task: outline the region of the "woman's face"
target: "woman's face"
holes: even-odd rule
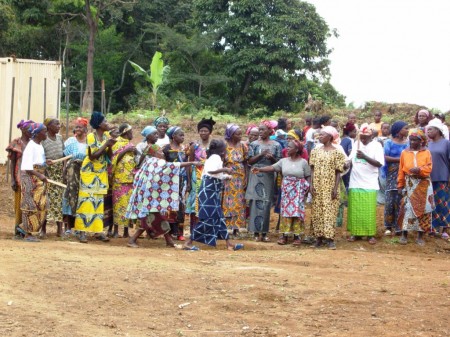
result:
[[[130,130],[126,133],[125,137],[126,135],[126,139],[131,140],[133,139],[133,134],[132,130]]]
[[[421,146],[422,142],[420,138],[415,136],[410,136],[409,139],[410,144],[410,148],[413,150],[419,150]]]
[[[47,131],[51,133],[52,134],[58,134],[60,130],[61,126],[60,125],[60,121],[55,119],[56,120],[53,120],[48,124]]]
[[[292,157],[297,155],[300,154],[300,150],[299,149],[295,143],[294,141],[290,141],[287,146],[287,152],[288,156]]]
[[[353,139],[356,137],[357,133],[356,127],[355,129],[349,132],[349,137]]]
[[[158,140],[159,136],[158,132],[154,132],[146,136],[147,143],[151,144],[155,144]]]
[[[168,124],[162,123],[161,123],[155,128],[157,128],[158,134],[160,138],[164,138],[166,134],[168,128]]]
[[[237,129],[232,136],[232,141],[235,143],[237,143],[241,141],[242,137],[242,133],[241,129]]]
[[[399,135],[402,137],[407,137],[409,132],[409,126],[406,126],[404,127],[400,130]]]
[[[46,140],[47,138],[47,129],[44,125],[44,127],[36,136],[37,139],[41,141]]]
[[[74,132],[75,136],[81,137],[82,136],[87,133],[87,128],[82,125],[77,124],[74,128]]]
[[[248,136],[248,139],[250,143],[257,140],[259,137],[259,130],[258,130],[255,129],[251,130]]]
[[[261,139],[266,140],[268,138],[269,138],[271,132],[269,128],[266,125],[262,124],[259,127],[259,135]]]
[[[185,136],[184,132],[181,130],[177,131],[173,136],[173,139],[175,143],[180,144],[184,142]]]
[[[103,131],[110,131],[112,132],[111,126],[108,123],[106,119],[107,118],[105,118],[100,125],[99,128],[100,129]]]
[[[350,122],[354,124],[356,124],[356,115],[354,114],[350,114],[348,117],[348,122]]]
[[[362,135],[361,133],[360,137],[361,143],[365,145],[366,145],[371,142],[372,138],[372,135]]]
[[[331,142],[332,136],[329,134],[323,131],[321,131],[319,135],[319,142],[322,144],[328,144],[326,143]]]
[[[439,137],[440,135],[440,130],[438,128],[434,127],[427,127],[427,134],[428,138],[432,139],[433,140]]]
[[[427,124],[428,122],[428,115],[424,112],[419,112],[418,115],[418,121],[421,126],[422,124],[422,126]]]
[[[198,132],[200,137],[203,141],[207,141],[209,138],[211,133],[209,129],[205,127],[203,127],[198,130]]]

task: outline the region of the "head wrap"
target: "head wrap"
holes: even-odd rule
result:
[[[157,127],[161,124],[167,124],[168,126],[169,122],[169,121],[167,117],[163,116],[160,116],[156,118],[153,123],[155,127],[156,126]]]
[[[20,129],[29,128],[29,126],[33,123],[35,123],[31,120],[22,120],[17,124],[17,128]]]
[[[35,136],[45,128],[45,125],[42,123],[32,123],[29,127],[29,129],[28,129],[31,134],[31,138],[35,138]]]
[[[122,136],[132,129],[131,125],[127,124],[129,123],[124,123],[119,126],[119,134]]]
[[[289,137],[291,137],[295,140],[298,141],[300,140],[300,136],[296,133],[294,129],[293,129],[291,130],[287,133],[288,138]]]
[[[228,124],[225,131],[225,137],[224,135],[225,140],[230,141],[232,137],[235,132],[240,128],[238,125],[234,124]]]
[[[170,139],[173,139],[173,135],[178,131],[181,130],[181,127],[175,126],[173,126],[169,128],[166,133]]]
[[[427,128],[432,127],[434,127],[441,131],[442,135],[444,132],[444,125],[440,119],[436,118],[434,118],[428,123]]]
[[[43,123],[46,127],[52,122],[59,119],[55,118],[56,117],[48,117],[46,118],[45,118]]]
[[[271,131],[271,134],[274,134],[274,129],[276,128],[277,124],[277,122],[275,121],[271,121],[265,120],[260,123],[264,125]]]
[[[332,142],[333,144],[337,144],[339,139],[339,134],[337,130],[334,127],[330,126],[325,126],[321,128],[321,131],[326,133],[330,135],[332,138]]]
[[[343,130],[344,135],[348,135],[351,132],[356,129],[356,128],[355,124],[351,122],[347,122],[344,127]]]
[[[361,136],[362,135],[371,136],[373,135],[373,131],[371,127],[370,127],[368,123],[363,123],[365,124],[362,124],[359,130]]]
[[[427,138],[424,131],[420,128],[414,128],[409,130],[409,136],[418,137],[422,142],[422,146],[425,146],[427,143]]]
[[[424,113],[428,116],[426,117],[430,117],[430,113],[429,111],[425,109],[422,109],[418,111],[417,115],[419,115],[420,113]]]
[[[201,128],[206,127],[212,133],[213,127],[216,123],[212,118],[209,119],[204,119],[204,118],[198,123],[197,128],[198,132]]]
[[[259,130],[258,126],[254,124],[250,124],[247,128],[246,133],[247,137],[251,132],[251,131],[256,130],[259,132]]]
[[[83,127],[87,127],[87,126],[89,122],[86,118],[78,117],[75,122],[78,125],[82,125]]]
[[[398,134],[405,126],[409,125],[406,122],[402,121],[398,121],[394,123],[391,128],[391,133],[392,137],[396,138]]]
[[[89,122],[92,128],[97,129],[99,128],[102,123],[105,119],[105,116],[100,112],[94,111],[91,116],[90,122]]]
[[[302,152],[304,147],[302,143],[298,140],[293,140],[293,141],[299,152],[301,155],[301,151]]]
[[[287,134],[284,130],[280,129],[278,129],[275,133],[276,136],[279,137],[285,138]]]
[[[149,135],[154,133],[158,131],[157,130],[154,126],[147,126],[141,131],[141,135],[145,138]]]

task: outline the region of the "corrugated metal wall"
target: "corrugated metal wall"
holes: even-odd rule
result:
[[[61,67],[60,62],[5,58],[0,58],[0,112],[2,121],[0,124],[0,163],[5,163],[7,159],[7,155],[4,150],[8,145],[11,139],[20,136],[20,131],[16,128],[16,124],[22,119],[31,119],[37,122],[42,122],[46,116],[55,116],[59,117],[60,107],[60,103]]]

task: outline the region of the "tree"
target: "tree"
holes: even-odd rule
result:
[[[327,57],[331,51],[327,48],[326,41],[330,34],[327,24],[318,14],[313,5],[297,0],[243,0],[239,1],[217,0],[195,0],[194,21],[196,26],[206,35],[213,35],[217,36],[214,43],[211,47],[221,52],[224,57],[224,71],[226,75],[232,78],[231,96],[234,111],[239,112],[244,101],[250,96],[262,96],[270,99],[280,94],[291,92],[296,89],[294,83],[303,81],[308,77],[327,77],[329,73]]]

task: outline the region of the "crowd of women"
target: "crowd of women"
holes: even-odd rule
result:
[[[90,119],[78,118],[74,122],[73,136],[64,141],[60,134],[60,121],[55,118],[46,118],[43,123],[22,120],[17,126],[23,134],[7,147],[11,165],[11,179],[15,197],[15,236],[29,242],[36,242],[46,235],[47,223],[56,224],[57,236],[76,235],[79,242],[88,243],[88,233],[106,243],[110,238],[127,237],[129,247],[139,247],[136,240],[145,234],[152,239],[163,235],[167,246],[198,250],[194,242],[215,246],[218,240],[225,240],[227,249],[240,250],[244,245],[231,243],[231,236],[238,237],[244,229],[253,235],[255,241],[270,242],[271,218],[281,236],[276,243],[285,246],[293,236],[292,244],[296,246],[306,243],[316,248],[325,247],[336,250],[336,228],[343,225],[344,207],[348,205],[347,218],[348,242],[366,238],[371,245],[376,243],[377,204],[384,203],[385,235],[399,235],[400,244],[408,244],[408,233],[417,232],[416,244],[424,245],[424,233],[448,239],[447,229],[450,218],[449,180],[450,176],[450,144],[444,116],[433,116],[426,110],[419,110],[412,128],[405,122],[383,123],[381,111],[374,112],[374,123],[357,125],[355,115],[349,115],[340,137],[339,124],[328,116],[307,118],[303,129],[297,129],[285,118],[253,124],[243,128],[235,124],[227,125],[223,141],[213,136],[215,122],[212,118],[201,120],[197,126],[199,139],[186,144],[184,131],[178,126],[171,126],[166,116],[159,117],[141,131],[143,139],[134,146],[132,126],[126,123],[114,128],[101,113],[94,112]],[[305,220],[305,206],[311,202],[311,216]],[[273,210],[279,216],[270,218]]]

